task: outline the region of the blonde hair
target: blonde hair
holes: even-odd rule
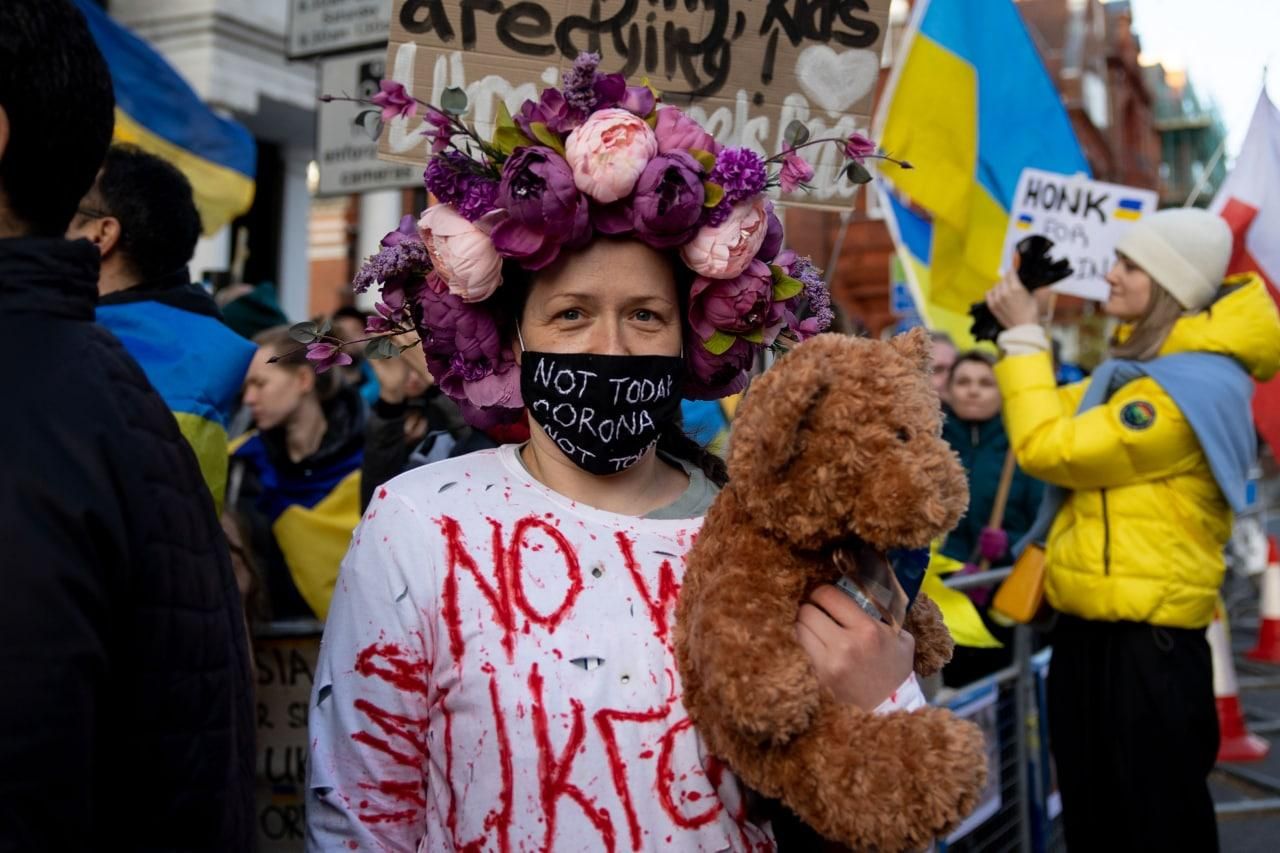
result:
[[[1129,334],[1121,341],[1118,335],[1111,340],[1110,357],[1140,361],[1151,360],[1158,356],[1161,348],[1178,320],[1184,315],[1185,309],[1167,290],[1152,279],[1150,303],[1143,315],[1130,329]]]

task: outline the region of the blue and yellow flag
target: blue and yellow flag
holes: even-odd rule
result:
[[[251,207],[255,192],[256,148],[252,135],[242,125],[216,115],[166,61],[151,46],[111,19],[99,6],[88,0],[75,0],[108,66],[115,93],[115,141],[131,143],[176,165],[190,181],[205,235],[212,234]]]
[[[918,0],[911,27],[876,118],[877,135],[884,150],[913,164],[914,170],[885,170],[880,188],[888,221],[920,311],[931,328],[948,332],[960,345],[972,344],[967,311],[997,280],[1002,261],[1001,253],[1017,183],[1023,168],[1032,167],[1068,174],[1090,172],[1059,95],[1012,0]]]
[[[296,588],[318,619],[325,620],[339,572],[341,561],[349,547],[353,531],[361,520],[360,486],[363,440],[356,441],[348,450],[305,470],[296,465],[286,470],[275,465],[262,434],[255,431],[232,441],[231,448],[232,458],[249,464],[256,472],[262,491],[256,507],[265,516]]]
[[[97,311],[97,322],[113,332],[142,368],[146,376],[174,414],[181,432],[193,449],[217,511],[221,513],[227,486],[228,460],[228,422],[256,348],[254,344],[240,337],[222,322],[212,299],[198,287],[188,283],[161,289],[135,288],[103,296]]]

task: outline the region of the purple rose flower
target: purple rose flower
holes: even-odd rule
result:
[[[626,87],[624,96],[619,100],[619,106],[642,118],[647,118],[653,111],[656,104],[656,100],[652,90],[647,86]]]
[[[669,106],[658,109],[654,132],[657,139],[659,153],[665,153],[675,150],[703,150],[716,154],[721,148],[709,133],[699,124],[679,109]]]
[[[785,304],[772,300],[773,280],[768,265],[754,259],[739,276],[729,279],[713,279],[700,276],[692,284],[689,299],[689,324],[701,341],[708,340],[718,331],[739,335],[761,333],[764,345],[771,344],[781,329],[785,318]]]
[[[527,100],[522,103],[519,113],[513,117],[515,123],[525,135],[531,139],[535,138],[532,128],[533,123],[543,123],[554,133],[561,135],[566,134],[578,126],[587,114],[572,107],[559,89],[544,89],[541,93],[538,101]]]
[[[381,116],[384,122],[397,117],[411,117],[415,115],[419,105],[407,92],[402,83],[385,79],[380,82],[380,91],[371,98],[372,103],[382,108]]]
[[[764,160],[756,153],[747,148],[729,147],[722,150],[717,157],[716,164],[709,179],[713,183],[720,185],[725,191],[724,203],[731,207],[764,191],[767,180],[767,172]]]
[[[783,159],[783,164],[779,174],[780,185],[783,192],[790,193],[801,187],[814,177],[814,169],[810,164],[792,149],[788,147]]]
[[[597,74],[593,86],[596,101],[595,110],[617,107],[627,94],[627,87],[625,77],[621,74]]]
[[[711,353],[700,343],[696,342],[688,348],[686,362],[689,369],[682,386],[682,394],[686,399],[697,400],[719,399],[744,390],[748,381],[748,373],[758,348],[739,337],[728,351],[718,356]]]
[[[335,344],[326,342],[315,342],[307,345],[306,359],[312,362],[317,374],[325,372],[335,366],[345,366],[353,363],[352,357]]]
[[[379,244],[383,247],[394,247],[406,240],[415,241],[419,240],[416,224],[416,218],[411,214],[405,214],[401,219],[397,229],[384,235]]]
[[[666,154],[660,154],[650,161],[638,180],[630,203],[632,211],[632,224],[637,235],[650,246],[660,249],[672,248],[687,243],[699,229],[705,195],[701,165],[684,151],[673,151]]]
[[[421,134],[427,137],[431,145],[431,154],[439,154],[445,151],[448,147],[453,134],[453,120],[449,115],[429,106],[425,109],[425,126]]]
[[[576,187],[573,173],[567,162],[551,149],[539,146],[520,148],[505,162],[496,202],[506,213],[506,217],[494,226],[491,236],[499,254],[519,261],[527,270],[542,269],[556,259],[562,246],[576,246],[584,244],[591,234],[589,202]]]
[[[778,256],[782,249],[782,244],[784,236],[782,224],[776,215],[772,203],[768,201],[766,205],[767,217],[767,229],[765,237],[757,253],[756,258],[767,263],[773,262]]]
[[[861,164],[865,162],[866,157],[876,153],[877,147],[876,143],[859,133],[853,133],[846,142],[844,148],[845,156]]]

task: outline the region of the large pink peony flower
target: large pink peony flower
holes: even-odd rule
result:
[[[722,279],[735,278],[743,272],[759,252],[767,234],[769,226],[765,197],[760,195],[735,205],[721,224],[703,226],[689,243],[684,246],[681,253],[686,265],[698,274],[709,278]]]
[[[570,134],[565,143],[566,159],[572,169],[577,188],[598,202],[607,204],[625,197],[631,193],[641,173],[658,151],[656,137],[644,120],[625,110],[614,108],[597,111]]]
[[[418,223],[418,228],[436,271],[448,284],[449,290],[466,302],[476,302],[488,298],[502,282],[501,271],[502,261],[483,225],[473,224],[457,213],[451,205],[437,204],[426,209]]]

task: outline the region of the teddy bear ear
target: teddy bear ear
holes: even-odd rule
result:
[[[729,466],[732,477],[735,470],[757,469],[762,464],[772,472],[784,470],[804,451],[803,432],[808,425],[813,411],[829,390],[829,359],[832,355],[830,342],[809,341],[799,346],[753,384],[735,418],[734,435],[741,437],[731,443]]]
[[[932,342],[928,332],[922,327],[917,327],[905,333],[893,337],[890,342],[893,347],[909,361],[917,365],[919,369],[927,375],[932,372]]]

